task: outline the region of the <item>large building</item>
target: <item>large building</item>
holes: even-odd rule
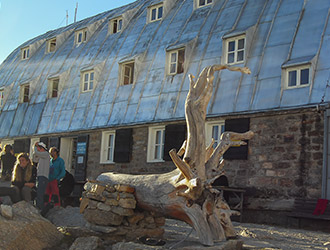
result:
[[[285,211],[291,208],[295,198],[330,198],[329,128],[330,74],[330,0],[138,0],[133,3],[43,34],[26,42],[12,52],[0,67],[0,139],[2,145],[9,143],[14,145],[15,152],[29,151],[36,141],[42,140],[49,146],[58,146],[68,168],[75,176],[77,181],[96,178],[101,172],[112,171],[138,174],[143,173],[162,173],[175,168],[167,155],[170,148],[180,146],[185,137],[185,127],[184,104],[189,87],[189,73],[197,76],[204,67],[215,64],[224,64],[250,68],[252,73],[248,75],[227,71],[220,71],[215,74],[214,89],[207,113],[206,135],[208,142],[213,137],[217,143],[222,130],[243,132],[249,129],[255,132],[255,137],[250,140],[247,147],[235,148],[225,156],[227,173],[230,185],[246,189],[245,202],[246,210]]]

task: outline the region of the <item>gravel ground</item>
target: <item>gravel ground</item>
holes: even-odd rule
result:
[[[309,249],[307,250],[315,249],[330,250],[330,234],[325,232],[311,231],[298,229],[286,228],[275,226],[246,223],[241,223],[233,222],[238,234],[238,238],[243,240],[243,249],[266,250],[276,249],[289,250],[302,250]],[[187,224],[174,220],[167,220],[165,228],[166,232],[164,238],[174,242],[178,242],[186,237],[192,229]],[[182,243],[176,246],[174,249],[178,249],[185,244],[186,241],[193,241],[197,244],[198,240],[194,231],[193,231],[189,237]]]

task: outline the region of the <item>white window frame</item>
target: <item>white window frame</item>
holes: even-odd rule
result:
[[[148,21],[150,22],[154,22],[158,21],[162,19],[164,15],[164,7],[163,3],[159,3],[161,4],[154,5],[149,7],[148,10]],[[155,17],[153,20],[153,16],[152,14],[154,10],[155,12]],[[161,17],[159,17],[159,14],[161,8]]]
[[[3,149],[6,144],[8,144],[12,146],[14,145],[14,140],[1,140],[1,148]]]
[[[114,163],[114,158],[115,140],[115,134],[116,136],[115,130],[110,130],[112,131],[106,131],[102,132],[101,150],[100,155],[100,163],[105,164]],[[110,158],[109,155],[109,151],[110,153]]]
[[[225,64],[231,65],[236,64],[244,63],[246,56],[246,35],[239,35],[241,36],[237,36],[225,39],[225,60]],[[229,49],[229,43],[231,42],[235,42],[235,47],[233,51],[228,51]],[[238,41],[242,39],[244,39],[244,47],[239,49],[238,46]],[[228,62],[229,56],[229,54],[234,54],[234,61],[232,62]],[[238,60],[238,53],[243,51],[243,60]]]
[[[167,52],[167,74],[169,75],[173,75],[180,74],[184,72],[184,68],[185,54],[185,50],[184,48],[180,48],[182,49],[172,50]],[[183,51],[184,55],[183,56],[183,62],[179,62],[179,52],[182,51]],[[171,72],[171,66],[174,65],[175,65],[175,71],[173,72]],[[179,65],[181,65],[182,69],[183,69],[182,72],[178,72]],[[172,61],[172,55],[176,56],[175,57],[175,61]]]
[[[83,28],[85,29],[81,29],[75,32],[75,43],[77,46],[81,44],[86,42],[87,40],[87,28]],[[81,37],[81,41],[80,39]]]
[[[51,53],[56,51],[57,44],[56,37],[55,38],[49,39],[47,42],[47,53]],[[52,44],[54,44],[55,42],[55,45],[53,49]]]
[[[135,76],[135,62],[133,61],[128,61],[130,62],[121,63],[120,66],[120,85],[127,85],[134,84]],[[125,81],[128,77],[128,83],[125,83]],[[127,75],[126,69],[130,70],[129,71]]]
[[[23,83],[20,87],[20,93],[19,97],[20,103],[30,102],[29,101],[30,101],[31,91],[30,84],[28,83],[24,84]],[[28,97],[28,101],[25,101],[24,100],[25,95],[26,97],[25,92],[26,87],[30,88],[29,89]]]
[[[109,22],[109,28],[110,34],[115,34],[121,32],[123,28],[123,18],[121,17],[116,17],[118,18],[111,19]]]
[[[311,80],[311,65],[307,64],[308,65],[303,65],[292,67],[287,67],[285,70],[285,88],[288,89],[292,89],[304,87],[310,86]],[[292,86],[289,86],[289,76],[290,72],[292,72],[295,71],[297,72],[296,77],[296,85]],[[301,84],[301,71],[308,69],[308,74],[309,72],[308,79],[308,83],[304,84]]]
[[[28,59],[29,58],[30,50],[29,45],[28,47],[22,48],[21,51],[21,59],[24,60]]]
[[[201,4],[201,0],[195,0],[197,8],[206,7],[204,6],[212,5],[213,4],[213,0],[204,0],[204,4]]]
[[[5,91],[2,87],[2,89],[0,89],[0,107],[1,109],[4,105],[4,101]]]
[[[60,80],[57,76],[57,78],[53,78],[48,80],[49,91],[48,92],[48,98],[57,98],[59,95],[59,90]],[[56,96],[53,96],[54,87],[54,83],[57,82],[57,87],[56,94],[57,92]]]
[[[81,91],[84,92],[88,92],[93,90],[95,86],[95,74],[94,70],[91,70],[87,71],[81,72]],[[85,89],[85,84],[87,84],[87,89]],[[86,79],[86,75],[88,76],[87,81]],[[92,77],[92,81],[91,79]]]
[[[221,135],[224,131],[225,125],[225,121],[223,120],[221,120],[219,121],[206,122],[205,125],[205,132],[206,142],[206,146],[210,145],[211,141],[212,143],[212,138],[213,138],[215,142],[213,146],[215,148],[218,144],[220,140]],[[213,134],[213,129],[216,125],[217,126],[219,127],[216,139]]]
[[[149,127],[148,132],[148,143],[147,158],[147,162],[164,162],[164,151],[165,131],[165,126],[156,126],[152,127]],[[160,132],[161,134],[161,141],[158,143],[156,143],[156,136],[157,132]],[[160,155],[157,157],[155,157],[156,149],[156,147],[160,147]]]

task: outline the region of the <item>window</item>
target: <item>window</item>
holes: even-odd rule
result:
[[[163,13],[163,4],[157,4],[159,5],[154,5],[156,6],[149,7],[149,22],[152,22],[162,19]]]
[[[225,47],[226,55],[225,53],[226,59],[226,63],[229,64],[233,64],[240,63],[244,62],[245,56],[245,36],[239,36],[239,37],[227,39],[225,43]]]
[[[206,141],[207,147],[211,142],[213,137],[214,141],[213,148],[216,148],[220,140],[221,135],[224,131],[225,128],[224,123],[225,122],[219,121],[215,122],[212,122],[206,123],[206,134],[205,132],[206,137]]]
[[[212,4],[212,0],[197,0],[197,5],[198,9],[200,7],[206,6]]]
[[[149,130],[148,145],[148,149],[147,158],[148,162],[156,162],[163,161],[164,153],[165,130],[165,126],[161,126],[157,127],[150,127]]]
[[[110,22],[110,34],[114,34],[120,32],[122,30],[122,26],[123,22],[121,16],[120,18],[112,19]]]
[[[93,90],[94,82],[94,71],[87,71],[89,72],[84,72],[82,73],[83,77],[82,84],[82,92],[90,91]]]
[[[181,50],[172,51],[168,52],[168,74],[171,75],[183,73],[184,69],[184,65],[185,51],[184,49],[179,49]]]
[[[47,52],[50,53],[55,51],[56,49],[56,38],[55,38],[48,40],[47,45]]]
[[[57,78],[49,80],[49,98],[54,98],[58,97],[59,83],[59,78]]]
[[[23,84],[25,85],[21,85],[20,90],[20,101],[21,103],[28,102],[29,102],[30,88],[29,84]]]
[[[0,89],[0,108],[3,107],[4,103],[4,89]]]
[[[107,131],[102,133],[102,137],[101,154],[101,163],[113,163],[114,161],[114,157],[115,139],[115,131]]]
[[[123,63],[121,66],[121,85],[126,85],[133,84],[134,80],[134,62],[131,62],[127,63]]]
[[[24,60],[29,58],[29,47],[25,47],[27,48],[23,48],[21,51],[21,59]]]
[[[290,68],[286,69],[286,87],[289,88],[301,87],[308,86],[310,82],[310,73],[309,66],[299,66],[301,67]]]
[[[87,41],[87,29],[84,29],[76,31],[75,36],[75,41],[76,45],[80,45],[82,43]]]

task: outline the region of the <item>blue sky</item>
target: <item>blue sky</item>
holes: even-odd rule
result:
[[[54,1],[48,0],[0,0],[0,65],[10,53],[24,42],[44,33],[50,30],[53,30],[66,25],[66,10],[68,10],[68,24],[73,23],[76,4],[78,2],[77,21],[103,12],[136,1],[134,0],[58,0]]]

